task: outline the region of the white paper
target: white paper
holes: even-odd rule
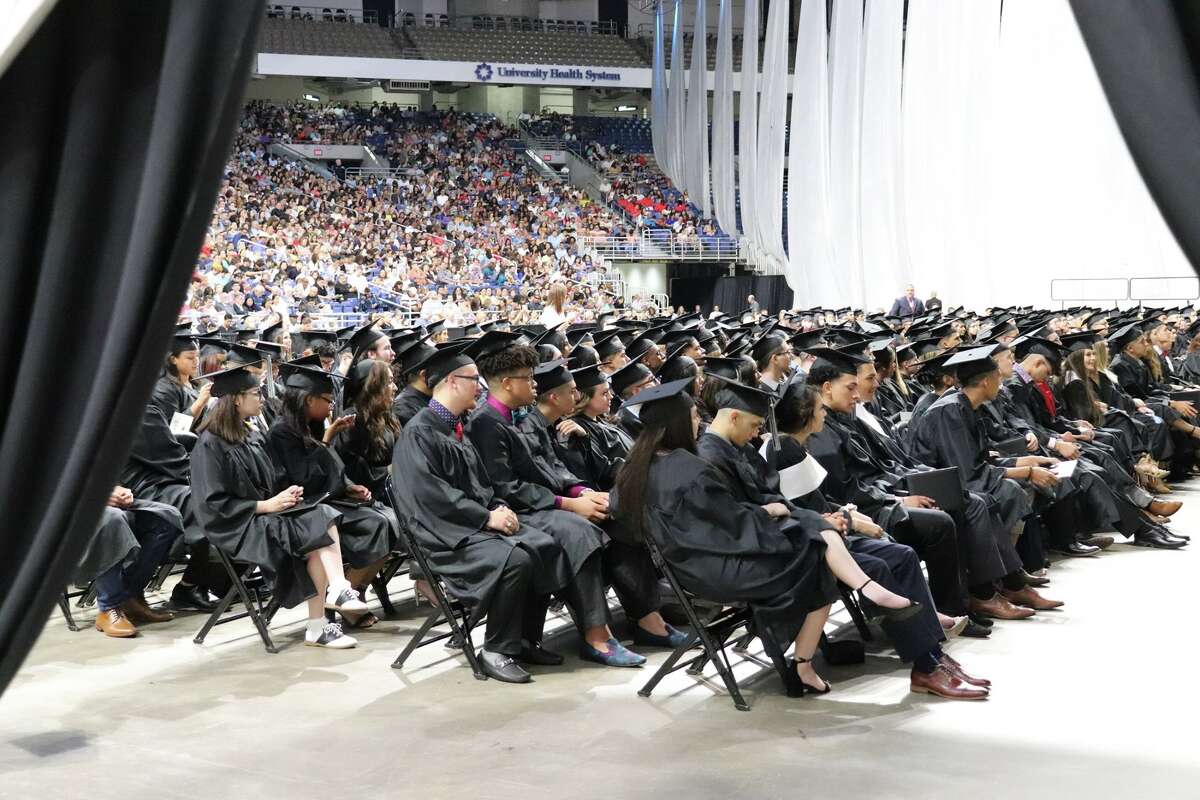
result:
[[[1077,462],[1073,460],[1067,460],[1060,462],[1053,467],[1052,471],[1061,479],[1069,479],[1073,474],[1076,468]]]
[[[176,412],[172,416],[170,423],[170,429],[172,433],[176,435],[190,433],[194,419],[192,416]]]
[[[809,455],[800,463],[780,471],[780,489],[783,496],[790,500],[801,497],[817,489],[823,481],[827,472],[816,459]]]

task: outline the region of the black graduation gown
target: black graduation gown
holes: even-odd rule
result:
[[[365,486],[370,490],[373,497],[386,502],[390,466],[395,443],[398,437],[389,431],[385,435],[382,447],[375,447],[361,417],[356,417],[355,424],[350,428],[339,432],[331,444],[344,466],[346,477],[353,483]]]
[[[572,487],[581,483],[578,478],[550,463],[545,453],[536,450],[529,434],[505,418],[487,402],[471,415],[466,431],[467,436],[480,454],[486,473],[490,478],[497,497],[519,514],[527,516],[530,523],[552,535],[565,552],[573,574],[578,574],[591,555],[603,547],[605,535],[601,529],[577,514],[556,508],[556,497],[568,495]]]
[[[490,511],[503,504],[497,496],[478,452],[468,440],[459,441],[443,420],[427,407],[415,415],[404,427],[393,454],[394,489],[399,517],[420,545],[451,594],[470,608],[473,620],[478,620],[490,606],[503,570],[514,548],[520,547],[531,557],[534,566],[532,592],[544,596],[565,587],[572,574],[562,549],[549,534],[523,520],[517,533],[509,536],[485,529]]]
[[[190,408],[198,397],[198,391],[189,386],[184,386],[168,376],[163,375],[158,378],[153,388],[149,402],[159,408],[169,423],[174,413],[190,414]]]
[[[129,509],[120,509],[106,505],[96,529],[76,564],[73,581],[77,585],[85,585],[116,565],[129,566],[135,559],[140,545],[135,533],[140,525],[162,525],[181,532],[183,528],[181,516],[176,509],[167,504],[137,498]]]
[[[371,504],[360,504],[346,496],[346,490],[351,484],[346,475],[344,466],[334,450],[320,442],[304,437],[283,418],[270,427],[267,438],[267,448],[285,486],[296,485],[303,487],[305,496],[309,501],[326,494],[328,498],[325,502],[335,506],[342,516],[338,529],[343,558],[353,567],[360,568],[368,566],[386,557],[394,548],[398,538],[398,528],[394,512],[382,502],[387,495],[373,496]]]
[[[877,459],[856,435],[849,416],[829,409],[823,429],[809,437],[808,450],[826,471],[826,476],[820,487],[825,496],[840,504],[852,504],[882,527],[889,529],[907,518],[907,511],[894,493],[902,486],[903,474]]]
[[[636,439],[644,427],[636,413],[630,409],[621,409],[617,415],[617,420],[619,425],[631,439]]]
[[[806,615],[835,601],[838,596],[835,580],[824,562],[825,540],[794,519],[776,520],[760,507],[740,502],[729,486],[727,477],[705,459],[681,449],[653,459],[647,478],[645,525],[685,588],[703,598],[720,602],[748,602],[762,634],[769,635],[780,652],[786,649],[798,633]],[[620,493],[613,494],[610,505],[620,510]]]
[[[280,513],[256,514],[257,501],[270,499],[288,485],[279,479],[261,438],[253,433],[242,443],[230,443],[205,430],[201,435],[192,455],[191,481],[195,512],[208,540],[233,559],[257,565],[273,579],[276,594],[284,607],[292,607],[314,595],[315,588],[307,572],[304,555],[332,543],[327,531],[330,525],[341,523],[342,517],[338,510],[324,504]]]
[[[391,412],[402,426],[407,424],[415,415],[428,406],[431,396],[427,395],[411,386],[406,386],[394,400]]]
[[[136,431],[130,455],[120,475],[120,483],[131,490],[135,497],[167,504],[178,510],[184,520],[184,541],[193,544],[203,541],[204,534],[192,508],[190,477],[191,462],[189,452],[174,436],[160,408],[153,404],[147,404],[144,410],[142,423]]]
[[[591,418],[583,414],[578,414],[570,418],[584,429],[586,436],[558,437],[554,443],[560,457],[572,473],[600,491],[610,491],[615,484],[617,474],[633,445],[633,440],[623,428],[605,421]]]

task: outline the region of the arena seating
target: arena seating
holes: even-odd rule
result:
[[[639,68],[646,68],[647,63],[630,41],[617,36],[597,35],[576,35],[541,32],[481,30],[461,30],[449,28],[414,27],[401,29],[422,57],[431,60],[447,60],[492,61],[521,64],[553,64]]]
[[[402,58],[403,54],[385,28],[370,24],[332,24],[323,21],[274,17],[267,17],[261,22],[259,52],[305,55],[350,56],[381,58]]]

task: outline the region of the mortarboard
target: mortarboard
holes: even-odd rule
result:
[[[632,361],[621,368],[612,373],[610,377],[614,391],[619,397],[630,387],[653,376],[651,370],[639,361]]]
[[[534,377],[538,393],[543,394],[554,390],[572,381],[573,377],[571,372],[567,367],[566,359],[560,359],[539,364],[534,371]]]
[[[954,372],[960,382],[964,382],[977,375],[991,372],[998,369],[998,365],[992,357],[994,353],[1008,348],[1000,345],[991,344],[985,346],[972,348],[957,352],[945,361],[944,367]]]
[[[259,387],[259,381],[257,376],[251,373],[243,366],[237,366],[210,375],[212,382],[211,394],[215,397],[221,397],[236,394]]]
[[[859,365],[869,363],[869,359],[863,356],[826,347],[811,348],[807,352],[817,358],[810,369],[810,373],[822,366],[832,367],[839,374],[857,375]]]
[[[575,380],[576,388],[582,391],[608,382],[608,376],[599,369],[598,365],[591,365],[571,370],[571,373]]]
[[[767,418],[776,395],[718,375],[714,375],[720,384],[713,396],[713,401],[716,409],[728,408],[749,413],[759,417]]]

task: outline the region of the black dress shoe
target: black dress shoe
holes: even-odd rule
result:
[[[217,607],[217,601],[211,597],[206,589],[198,585],[186,586],[182,584],[177,584],[172,591],[170,598],[165,607],[173,611],[186,611],[210,613]]]
[[[1021,571],[1020,576],[1027,585],[1034,587],[1042,587],[1047,585],[1051,582],[1048,578],[1036,576],[1024,571]]]
[[[1149,528],[1136,534],[1132,543],[1136,546],[1160,549],[1178,549],[1185,546],[1188,542],[1177,539],[1172,539],[1164,536],[1162,532],[1156,528]]]
[[[1064,547],[1058,548],[1053,548],[1055,552],[1071,557],[1083,557],[1094,556],[1100,552],[1101,548],[1076,541],[1074,541]]]
[[[968,621],[967,626],[959,633],[959,637],[984,638],[989,637],[992,631],[992,627],[986,627],[977,623],[973,619]]]
[[[970,621],[976,625],[989,629],[993,627],[994,621],[990,618],[975,614],[969,614]]]
[[[522,647],[520,654],[517,656],[517,660],[523,663],[527,664],[543,666],[558,666],[564,664],[564,656],[544,649],[539,644],[532,647]]]
[[[478,655],[481,667],[486,675],[499,681],[511,683],[530,683],[533,677],[511,657],[503,654],[490,653],[481,649]]]

